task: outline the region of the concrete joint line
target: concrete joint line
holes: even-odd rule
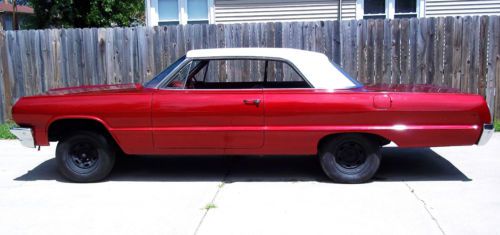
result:
[[[413,196],[419,201],[421,202],[424,208],[428,214],[437,226],[440,231],[443,235],[445,235],[445,233],[438,221],[433,215],[427,205],[425,201],[416,194],[414,189],[406,182],[404,182],[404,183],[410,191]]]
[[[205,211],[193,234],[195,235],[199,233],[198,232],[202,224],[208,213],[210,209],[205,209]],[[223,177],[222,181],[221,179],[221,184],[226,184],[226,180],[230,173],[231,172],[232,164],[230,164],[227,171]],[[210,202],[212,204],[214,204],[215,201],[222,188],[222,186],[218,185],[217,188],[218,186],[217,190],[214,195]],[[232,160],[231,163],[233,162]]]

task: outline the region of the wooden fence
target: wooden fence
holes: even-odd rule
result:
[[[0,121],[8,120],[12,103],[19,97],[43,92],[51,88],[92,84],[104,84],[142,82],[151,78],[169,64],[190,49],[232,47],[287,47],[323,52],[332,60],[340,64],[354,77],[366,84],[378,83],[431,84],[457,88],[465,92],[478,93],[485,96],[493,109],[500,111],[500,99],[494,95],[500,84],[500,18],[496,16],[460,17],[381,20],[355,20],[338,22],[334,21],[233,24],[229,25],[186,25],[158,27],[67,29],[56,29],[21,31],[0,31],[0,68],[1,84]]]

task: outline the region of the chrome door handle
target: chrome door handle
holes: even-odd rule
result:
[[[259,106],[259,105],[261,101],[260,99],[249,100],[245,99],[244,101],[243,99],[243,103],[249,105],[254,105]]]

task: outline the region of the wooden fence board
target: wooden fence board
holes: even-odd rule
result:
[[[409,84],[411,80],[410,79],[411,75],[409,73],[408,66],[410,59],[410,26],[410,22],[406,19],[402,19],[400,22],[400,65],[399,63],[400,69],[400,83]]]
[[[500,111],[499,105],[500,103],[500,95],[496,94],[500,88],[500,24],[500,17],[496,16],[490,16],[488,24],[489,35],[488,42],[489,40],[488,61],[487,87],[486,98],[490,106],[490,112],[493,112],[498,115]]]

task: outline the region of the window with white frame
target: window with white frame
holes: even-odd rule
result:
[[[423,9],[421,5],[425,0],[357,0],[357,7],[356,11],[357,19],[389,19],[400,18],[423,17]]]
[[[180,23],[180,19],[179,8],[178,0],[158,0],[158,19],[159,17],[158,24],[161,25],[169,25],[178,24]]]
[[[188,24],[195,23],[209,23],[209,19],[208,14],[209,10],[208,5],[208,1],[206,0],[187,0],[187,22]]]
[[[151,5],[150,14],[152,14],[151,18],[158,23],[151,22],[152,25],[166,25],[208,23],[212,23],[210,19],[211,6],[213,8],[213,0],[151,0]]]

